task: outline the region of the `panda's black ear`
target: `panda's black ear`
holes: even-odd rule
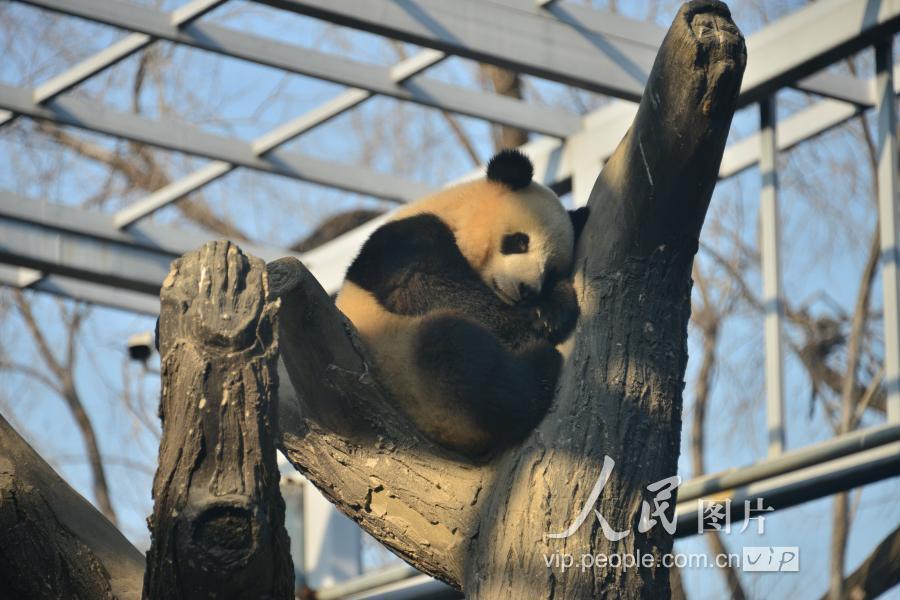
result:
[[[568,213],[571,219],[575,235],[575,239],[578,240],[587,220],[589,213],[588,207],[584,206],[573,210],[569,210]]]
[[[512,149],[505,149],[496,154],[488,163],[487,172],[487,179],[506,185],[514,192],[528,186],[532,179],[534,170],[531,161],[520,151]]]

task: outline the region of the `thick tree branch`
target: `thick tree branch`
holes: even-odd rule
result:
[[[144,558],[106,518],[56,474],[48,464],[26,443],[0,415],[0,597],[45,599],[72,598],[115,598],[127,600],[140,598]]]
[[[483,469],[467,463],[424,438],[390,401],[370,371],[370,363],[352,325],[336,309],[327,294],[300,261],[289,257],[268,265],[273,294],[281,298],[280,327],[281,371],[279,411],[281,448],[290,461],[350,518],[416,567],[461,589],[465,554],[470,537],[477,536],[476,518],[487,482]]]

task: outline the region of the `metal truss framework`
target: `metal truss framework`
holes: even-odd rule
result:
[[[204,242],[206,234],[147,223],[145,218],[238,168],[248,168],[401,203],[433,191],[427,184],[281,149],[283,145],[378,95],[524,129],[538,135],[523,148],[535,164],[536,178],[560,191],[571,190],[576,204],[585,202],[603,161],[612,153],[633,118],[648,72],[665,31],[658,26],[554,0],[365,0],[262,0],[263,4],[423,46],[422,51],[390,67],[379,67],[204,22],[204,16],[228,0],[191,0],[170,14],[121,0],[17,0],[35,7],[112,26],[130,32],[115,44],[32,89],[0,85],[0,127],[20,116],[91,131],[205,158],[213,161],[112,215],[62,206],[0,190],[0,282],[145,314],[158,312],[158,289],[172,259]],[[727,146],[719,174],[725,179],[758,164],[761,172],[761,247],[765,310],[766,382],[770,458],[749,468],[690,482],[681,491],[677,514],[687,514],[704,496],[758,497],[762,490],[785,506],[897,473],[900,468],[900,279],[895,95],[892,37],[900,28],[900,3],[883,0],[823,0],[805,7],[747,37],[749,60],[738,105],[760,107],[760,132]],[[784,454],[782,306],[779,273],[777,155],[870,109],[877,110],[879,159],[878,188],[883,267],[888,425],[860,441],[852,435]],[[249,142],[220,136],[174,120],[154,120],[90,104],[65,94],[83,82],[152,44],[159,39],[346,86],[336,97]],[[426,71],[449,56],[460,56],[611,96],[613,101],[586,116],[449,84],[428,77]],[[336,290],[351,259],[382,217],[300,256],[328,291]],[[876,48],[876,75],[871,81],[822,70],[868,46]],[[779,121],[775,94],[787,86],[816,97],[809,107]],[[244,247],[266,260],[291,254],[287,249]]]

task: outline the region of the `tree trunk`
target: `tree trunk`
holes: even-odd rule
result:
[[[284,503],[280,494],[274,440],[278,420],[274,404],[277,382],[276,301],[269,301],[265,266],[259,259],[247,257],[229,242],[214,242],[175,261],[161,291],[162,308],[159,325],[163,385],[160,412],[163,424],[158,467],[153,487],[154,509],[149,523],[152,536],[144,582],[145,598],[261,598],[284,599],[293,597],[293,570],[284,523]]]
[[[4,418],[0,417],[0,598],[58,599],[67,598],[90,600],[105,598],[135,600],[140,597],[145,558],[116,528],[113,524],[62,479],[53,470],[16,432]]]
[[[744,42],[725,5],[717,2],[690,2],[681,8],[659,50],[632,127],[602,171],[589,198],[590,216],[576,252],[575,282],[580,288],[582,313],[572,353],[566,364],[554,407],[523,447],[505,457],[481,522],[481,535],[491,542],[476,546],[468,561],[465,586],[469,598],[534,597],[578,598],[619,597],[669,597],[669,572],[655,563],[629,568],[560,569],[546,566],[545,557],[572,556],[578,565],[583,555],[661,556],[672,551],[673,539],[659,523],[644,534],[638,531],[644,500],[653,501],[646,486],[675,475],[679,456],[683,381],[687,357],[687,325],[690,313],[691,267],[732,118],[745,61]],[[579,516],[600,476],[606,455],[616,463],[595,507],[615,532],[628,532],[621,540],[610,540],[594,519],[565,539],[547,539],[546,533],[565,531]],[[670,497],[666,517],[673,518],[675,499]]]
[[[525,443],[482,465],[439,448],[421,436],[389,400],[369,369],[370,362],[351,325],[335,310],[327,295],[298,261],[286,258],[268,266],[275,294],[281,297],[280,331],[282,386],[280,395],[281,445],[289,459],[349,517],[416,567],[464,591],[469,598],[510,598],[665,597],[669,595],[668,570],[655,565],[629,569],[560,569],[547,566],[546,558],[567,553],[578,559],[582,554],[643,553],[656,558],[672,549],[672,537],[659,524],[645,533],[637,532],[647,486],[677,472],[693,256],[717,175],[745,64],[744,41],[722,2],[698,1],[683,5],[659,51],[634,124],[598,179],[590,199],[591,215],[576,252],[575,279],[583,312],[552,409]],[[546,534],[566,530],[583,509],[608,454],[617,462],[596,507],[615,530],[629,532],[621,541],[608,541],[593,520],[566,539],[548,539]],[[672,517],[675,501],[671,497],[666,515]]]

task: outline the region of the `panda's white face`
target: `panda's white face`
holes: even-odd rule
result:
[[[543,288],[544,283],[552,273],[568,273],[571,266],[574,242],[574,233],[571,219],[554,193],[543,186],[532,184],[529,189],[518,192],[505,209],[505,214],[496,215],[494,234],[491,253],[483,264],[480,271],[482,278],[501,300],[509,304],[527,303],[536,299]]]
[[[451,228],[462,253],[487,286],[503,301],[509,304],[526,302],[539,293],[551,272],[568,273],[573,259],[574,231],[572,220],[555,193],[544,185],[532,181],[522,189],[514,190],[503,184],[486,180],[477,180],[452,187],[397,212],[395,218],[403,218],[422,213],[436,214]]]

